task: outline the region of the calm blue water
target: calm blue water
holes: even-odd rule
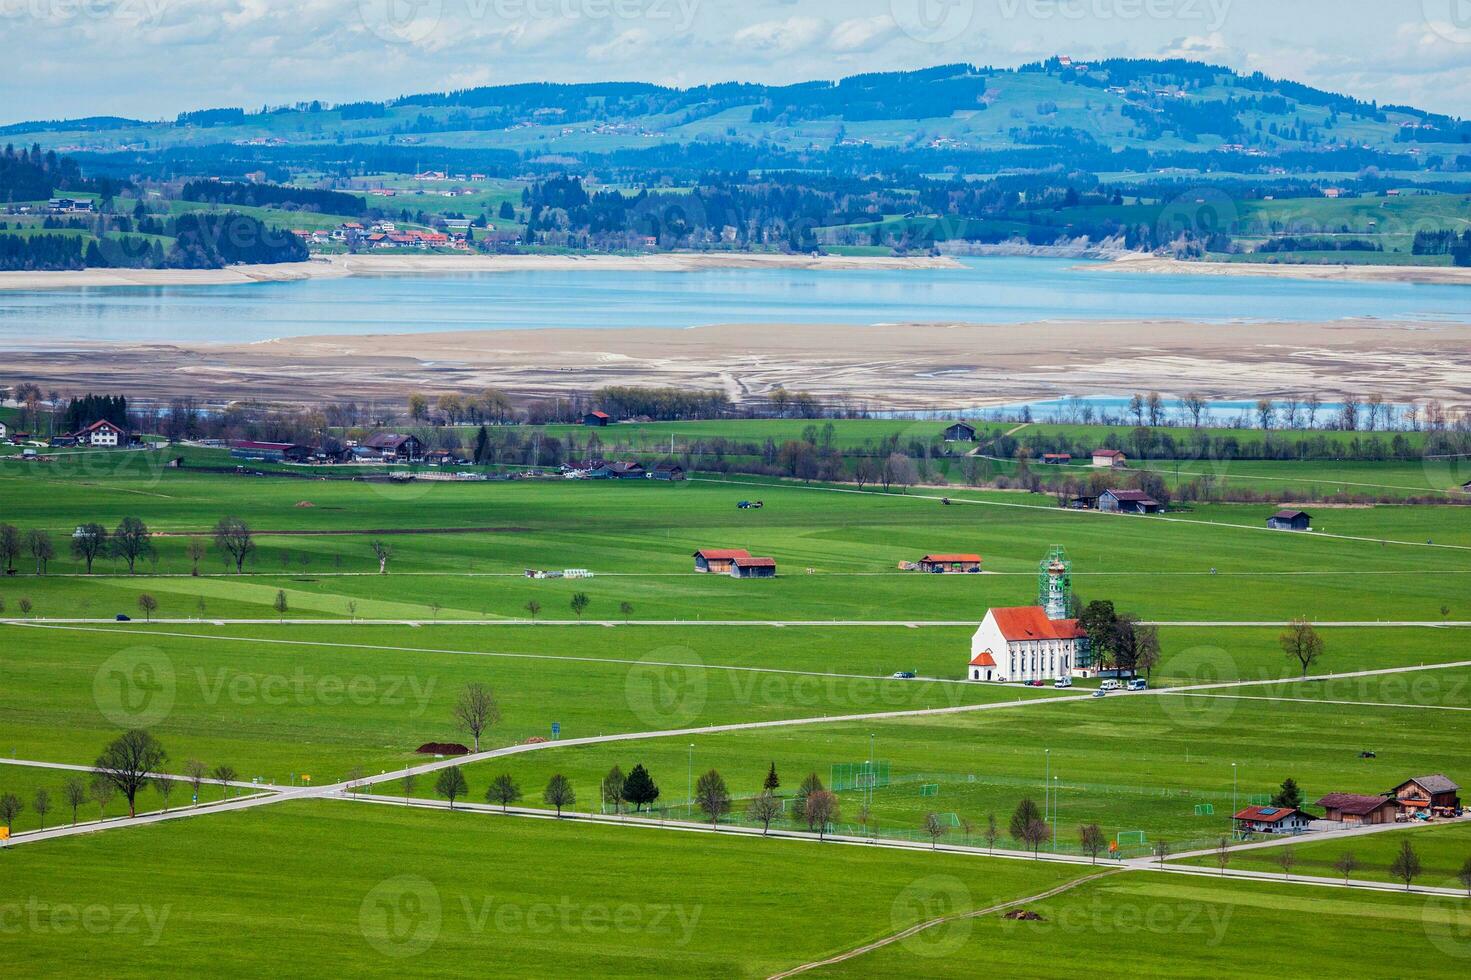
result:
[[[535,271],[490,274],[368,277],[230,286],[118,287],[0,293],[0,342],[31,346],[61,339],[136,342],[249,342],[298,335],[394,333],[494,329],[650,326],[676,328],[723,323],[763,322],[876,324],[925,321],[1012,323],[1056,319],[1314,320],[1360,317],[1471,322],[1471,289],[1459,286],[1376,283],[1320,283],[1258,277],[1160,275],[1099,272],[1074,259],[989,257],[965,259],[962,270],[834,271],[712,269],[695,272]]]

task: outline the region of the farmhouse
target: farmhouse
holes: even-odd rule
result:
[[[1296,834],[1306,832],[1312,819],[1309,815],[1298,809],[1289,807],[1259,806],[1250,806],[1236,813],[1233,817],[1237,831],[1243,832],[1269,834]]]
[[[972,638],[968,678],[972,680],[1006,683],[1055,680],[1070,677],[1080,662],[1080,649],[1088,639],[1075,619],[1051,619],[1042,606],[988,609],[985,619]]]
[[[1104,490],[1099,496],[1097,506],[1100,511],[1112,513],[1141,514],[1155,514],[1163,511],[1163,506],[1143,491],[1121,490]]]
[[[79,443],[95,447],[115,447],[126,444],[127,437],[123,430],[113,423],[106,420],[99,420],[72,434]]]
[[[601,411],[593,411],[584,415],[583,422],[584,426],[605,427],[610,423],[611,418],[608,414]]]
[[[1267,524],[1269,528],[1277,530],[1296,531],[1307,531],[1311,529],[1311,514],[1300,510],[1282,509],[1267,519]]]
[[[1110,449],[1094,449],[1091,455],[1091,465],[1099,468],[1121,466],[1126,462],[1127,458],[1122,451]]]
[[[605,468],[608,478],[615,479],[643,479],[647,474],[642,464],[636,461],[627,462],[615,462],[606,464]]]
[[[666,461],[657,464],[646,474],[650,479],[670,481],[685,480],[685,471],[683,467],[676,463]]]
[[[1396,800],[1384,795],[1374,796],[1344,793],[1331,793],[1319,799],[1315,804],[1325,810],[1324,820],[1354,826],[1390,823],[1394,822],[1398,807]]]
[[[1444,775],[1437,774],[1412,778],[1400,784],[1390,792],[1403,814],[1413,817],[1423,812],[1433,815],[1451,815],[1462,806],[1458,794],[1460,787]]]
[[[416,436],[393,433],[376,433],[361,443],[364,447],[379,452],[383,457],[405,462],[415,462],[422,457],[424,450],[423,444]]]
[[[750,553],[744,549],[702,549],[694,552],[694,571],[703,573],[726,574],[730,573],[734,561],[739,558],[751,558]]]
[[[775,559],[770,557],[755,557],[746,556],[733,558],[729,573],[734,578],[771,578],[776,576],[777,570]]]
[[[1062,453],[1047,453],[1042,455],[1042,462],[1047,465],[1067,465],[1071,463],[1072,457],[1070,454]]]
[[[958,572],[967,573],[981,571],[982,557],[977,554],[930,554],[921,558],[917,564],[918,571],[930,573],[941,573]]]
[[[947,442],[974,442],[976,437],[977,429],[973,426],[963,421],[954,423],[945,429],[943,439]]]

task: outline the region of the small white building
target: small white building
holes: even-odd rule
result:
[[[1104,468],[1123,466],[1127,460],[1126,454],[1118,450],[1108,449],[1094,449],[1091,455],[1091,463],[1093,467]]]
[[[99,420],[73,434],[79,444],[88,445],[94,447],[116,447],[126,443],[126,435],[121,428],[107,420]]]
[[[1071,677],[1083,661],[1079,655],[1087,641],[1086,633],[1080,628],[1076,619],[1050,619],[1042,606],[991,608],[971,640],[971,658],[968,670],[968,679],[981,682],[1022,683],[1034,681],[1051,681]]]
[[[0,421],[0,440],[5,440],[8,436],[8,430],[6,424]]]

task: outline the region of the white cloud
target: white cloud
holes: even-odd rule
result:
[[[790,54],[810,47],[821,38],[826,28],[826,22],[818,18],[795,16],[786,19],[761,22],[736,31],[732,38],[734,45],[745,51],[770,54]]]
[[[899,28],[892,16],[881,15],[868,18],[858,18],[846,20],[835,26],[828,40],[828,47],[832,50],[840,52],[870,51],[899,35]]]
[[[635,28],[624,31],[606,42],[589,46],[586,50],[587,58],[596,61],[623,61],[639,55],[652,43],[653,37],[651,32],[642,28]]]

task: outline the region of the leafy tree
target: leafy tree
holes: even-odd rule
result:
[[[1280,638],[1280,644],[1285,654],[1294,659],[1300,664],[1303,678],[1306,678],[1309,668],[1323,656],[1325,644],[1310,622],[1303,618],[1293,619],[1288,629]]]
[[[652,804],[659,797],[659,789],[645,768],[642,764],[636,764],[630,772],[624,786],[624,797],[626,801],[635,803],[636,812],[640,811],[643,806]]]
[[[1336,871],[1343,876],[1345,886],[1350,886],[1350,881],[1352,873],[1358,868],[1358,862],[1356,856],[1351,852],[1346,852],[1338,858],[1334,865]]]
[[[94,561],[108,550],[108,533],[105,527],[98,523],[93,522],[78,526],[71,539],[70,546],[73,556],[84,561],[87,575],[92,573]]]
[[[105,747],[94,765],[95,775],[115,786],[127,799],[130,818],[136,815],[136,794],[160,773],[163,764],[167,759],[167,754],[160,743],[146,730],[132,729],[115,739]]]
[[[151,622],[151,615],[158,607],[158,601],[154,596],[148,593],[143,593],[138,596],[137,603],[139,609],[145,613],[146,621]]]
[[[1083,852],[1089,854],[1093,864],[1096,864],[1097,858],[1107,847],[1106,839],[1099,825],[1095,823],[1090,823],[1079,827],[1080,846]]]
[[[565,775],[558,773],[551,777],[544,792],[544,802],[548,805],[555,807],[559,819],[561,817],[563,808],[574,805],[576,801],[575,792],[570,782]]]
[[[716,770],[712,769],[697,779],[695,787],[695,799],[699,806],[712,820],[712,828],[718,829],[719,818],[729,811],[731,807],[730,794],[724,780]]]
[[[586,593],[579,591],[572,596],[570,602],[571,609],[577,616],[580,619],[591,602]]]
[[[233,766],[226,764],[220,764],[215,767],[211,774],[211,778],[220,784],[224,798],[229,800],[231,791],[231,784],[237,778],[237,772]]]
[[[1457,877],[1463,886],[1467,889],[1468,895],[1471,895],[1471,856],[1468,856],[1457,872]]]
[[[0,557],[4,562],[4,569],[7,574],[14,571],[14,561],[22,552],[22,535],[15,526],[8,523],[0,523]]]
[[[21,597],[18,601],[17,606],[22,615],[28,617],[33,609],[33,602],[27,597]]]
[[[73,775],[66,778],[62,785],[62,797],[66,805],[70,808],[72,816],[72,825],[76,825],[78,809],[88,800],[87,786],[81,777]]]
[[[746,815],[748,820],[761,823],[764,837],[768,832],[770,823],[781,813],[781,801],[768,790],[763,792],[752,800],[747,809]]]
[[[932,842],[932,850],[937,849],[939,840],[948,832],[949,826],[936,812],[930,812],[925,815],[923,823],[923,829]]]
[[[1078,625],[1086,633],[1095,661],[1107,663],[1113,652],[1118,618],[1112,601],[1096,600],[1087,604],[1078,618]]]
[[[774,793],[780,786],[780,782],[775,765],[773,761],[763,782],[763,789],[770,793]]]
[[[813,772],[803,779],[795,796],[792,814],[794,820],[800,822],[806,818],[805,808],[806,802],[812,793],[823,790],[824,786],[818,774]]]
[[[252,530],[244,520],[233,516],[225,516],[218,521],[213,531],[213,538],[219,550],[229,555],[235,564],[239,575],[243,570],[243,563],[255,547]],[[198,557],[191,550],[191,555],[197,568]],[[195,546],[196,540],[191,538],[191,548]],[[202,542],[198,545],[202,550]]]
[[[485,730],[500,721],[501,716],[495,696],[491,689],[477,682],[465,686],[453,710],[454,719],[473,737],[475,753],[480,752],[480,739]]]
[[[1161,655],[1158,630],[1155,626],[1136,623],[1133,626],[1133,667],[1136,672],[1142,670],[1152,679],[1152,668],[1158,665]]]
[[[619,610],[626,623],[627,623],[633,611],[633,607],[631,603],[627,601],[622,601],[619,605]]]
[[[538,601],[533,599],[528,601],[524,607],[533,621],[534,621],[542,608],[542,604]]]
[[[277,612],[279,619],[284,620],[284,616],[288,609],[288,600],[284,590],[278,590],[273,603],[273,609]]]
[[[1272,796],[1271,806],[1282,808],[1302,808],[1304,801],[1301,789],[1292,777],[1287,777],[1283,782],[1277,793]]]
[[[451,766],[440,771],[435,787],[437,794],[449,800],[449,808],[453,809],[455,799],[468,794],[468,785],[463,772],[459,766]]]
[[[601,791],[604,804],[612,804],[614,813],[620,812],[621,806],[625,801],[625,788],[626,778],[619,766],[614,765],[605,776],[602,782]]]
[[[500,804],[505,812],[510,804],[519,801],[522,797],[522,791],[513,777],[508,774],[500,774],[493,779],[487,790],[486,797],[487,802]]]
[[[11,793],[0,794],[0,824],[8,828],[13,827],[16,820],[24,809],[24,804],[18,795]]]
[[[1415,849],[1410,840],[1402,839],[1400,848],[1392,862],[1389,869],[1391,876],[1404,882],[1407,892],[1410,888],[1413,880],[1420,875],[1422,868],[1421,862]]]
[[[145,523],[139,518],[130,516],[122,519],[112,533],[111,542],[111,551],[114,557],[119,558],[126,562],[129,574],[134,574],[136,562],[155,553],[151,538],[151,533]]]

